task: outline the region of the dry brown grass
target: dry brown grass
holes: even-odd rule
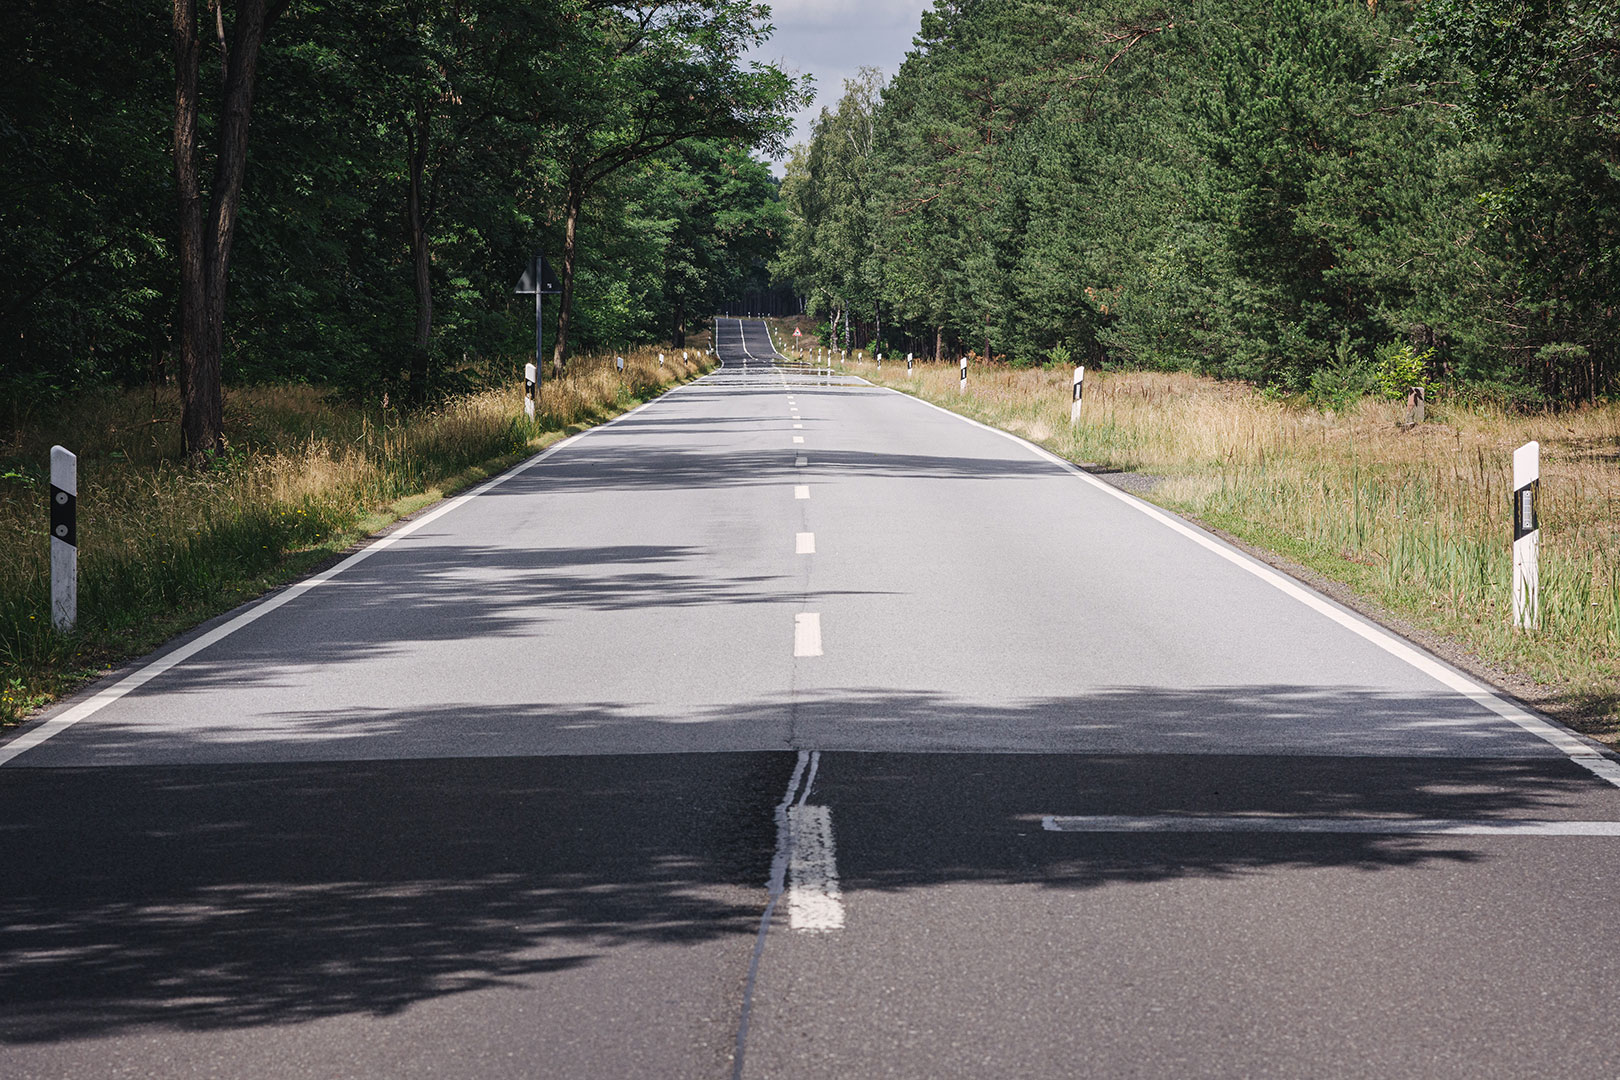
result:
[[[355,540],[560,438],[567,430],[601,421],[704,370],[702,350],[664,350],[668,362],[660,368],[656,349],[628,352],[623,376],[610,356],[575,358],[564,377],[544,380],[536,422],[523,417],[521,383],[460,397],[434,409],[409,413],[390,407],[344,405],[307,386],[287,385],[236,389],[226,398],[228,449],[205,467],[177,462],[176,396],[146,392],[102,395],[47,417],[16,422],[0,452],[0,723],[13,721],[109,663],[151,648],[169,635],[300,574]],[[80,629],[70,637],[50,631],[45,488],[49,447],[57,442],[79,454]]]
[[[1620,403],[1531,417],[1453,403],[1431,407],[1427,424],[1405,429],[1403,405],[1368,399],[1338,415],[1266,398],[1247,386],[1183,374],[1144,372],[1088,372],[1082,424],[1069,425],[1070,372],[979,366],[970,372],[969,393],[959,395],[956,365],[921,364],[910,379],[902,367],[851,363],[852,370],[1036,441],[1070,460],[1161,477],[1149,498],[1339,580],[1401,618],[1506,671],[1524,674],[1549,692],[1526,691],[1537,703],[1601,738],[1620,737]],[[1530,439],[1542,443],[1542,628],[1529,634],[1511,628],[1511,454]]]

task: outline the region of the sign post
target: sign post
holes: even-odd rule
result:
[[[1512,596],[1514,627],[1520,629],[1536,629],[1540,626],[1538,558],[1539,538],[1539,442],[1532,441],[1517,449],[1513,457],[1513,573]]]
[[[50,449],[50,519],[52,622],[57,631],[68,634],[75,629],[77,614],[77,550],[76,519],[77,455],[57,444]]]
[[[1071,416],[1071,425],[1079,423],[1082,408],[1084,365],[1076,367],[1073,374]]]
[[[533,294],[535,298],[536,340],[535,362],[525,367],[525,415],[533,420],[542,377],[543,354],[542,295],[560,293],[561,289],[543,255],[536,254],[522,275],[514,290],[515,295]]]

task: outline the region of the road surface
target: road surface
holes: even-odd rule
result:
[[[717,325],[722,368],[406,524],[334,570],[219,619],[0,744],[0,1076],[192,1077],[1614,1077],[1620,1070],[1611,1019],[1620,966],[1606,936],[1620,909],[1620,769],[1585,744],[1218,541],[1011,438],[832,370],[778,361],[761,324],[724,318]]]

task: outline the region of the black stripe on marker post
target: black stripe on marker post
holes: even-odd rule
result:
[[[76,496],[52,484],[50,491],[50,530],[53,537],[71,546],[77,547],[76,534]]]
[[[1539,478],[1514,491],[1513,502],[1514,540],[1522,539],[1539,528]]]

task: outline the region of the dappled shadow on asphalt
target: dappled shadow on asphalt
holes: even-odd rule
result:
[[[145,1028],[198,1029],[293,1023],[344,1014],[389,1015],[424,1000],[520,983],[588,963],[604,951],[628,942],[678,945],[755,932],[774,838],[771,808],[787,781],[792,754],[675,759],[519,759],[25,772],[8,775],[4,793],[6,871],[0,893],[0,1042],[41,1042]]]
[[[0,895],[0,1041],[21,1044],[152,1030],[206,1030],[296,1023],[339,1015],[391,1015],[422,1001],[499,987],[544,988],[547,976],[589,964],[620,946],[678,947],[725,938],[746,942],[757,926],[774,840],[773,810],[794,763],[791,752],[501,758],[9,771],[0,804],[6,873]],[[1596,816],[1614,809],[1584,773],[1566,760],[1297,757],[1277,755],[1098,755],[826,753],[809,798],[832,809],[846,898],[867,890],[925,890],[966,881],[1083,890],[1173,879],[1224,878],[1335,869],[1382,873],[1490,863],[1490,845],[1460,837],[1083,835],[1042,832],[1042,814],[1291,813],[1482,818]]]

